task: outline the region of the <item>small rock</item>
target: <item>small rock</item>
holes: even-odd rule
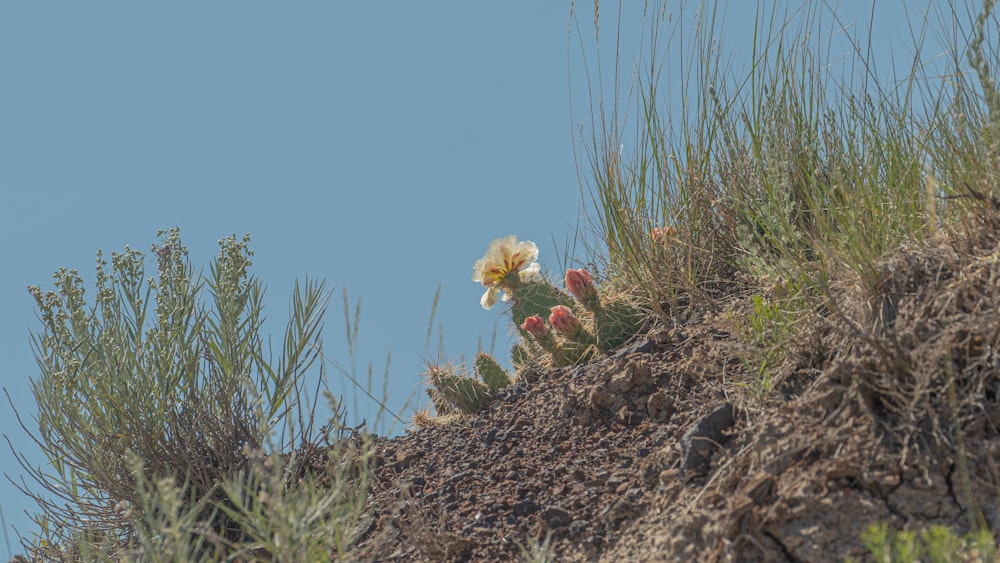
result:
[[[668,485],[678,478],[680,474],[679,470],[675,469],[662,470],[658,477],[661,485]]]
[[[560,406],[559,411],[560,416],[567,417],[574,415],[577,411],[578,403],[576,396],[572,394],[570,394],[565,397]]]
[[[625,425],[630,427],[639,424],[643,418],[643,415],[634,411],[627,405],[620,408],[616,414],[618,420]]]
[[[608,492],[609,491],[614,491],[618,488],[623,484],[627,484],[628,480],[627,476],[620,474],[616,474],[608,478],[606,482]]]
[[[540,515],[541,519],[549,529],[557,529],[569,526],[571,522],[570,515],[568,511],[556,505],[548,505]]]
[[[590,408],[596,411],[601,411],[606,409],[610,406],[612,401],[611,396],[606,389],[603,389],[596,385],[590,392],[587,398],[587,404],[590,405]]]
[[[651,421],[658,422],[666,422],[674,412],[674,400],[668,396],[665,391],[661,389],[651,394],[647,400],[646,405],[647,413]]]
[[[539,508],[537,504],[529,500],[525,500],[516,504],[512,507],[512,511],[515,516],[525,516],[537,512]]]
[[[634,503],[626,499],[619,499],[604,511],[610,521],[614,524],[616,524],[623,520],[630,520],[636,518],[640,512]]]
[[[623,348],[613,355],[616,358],[623,358],[631,354],[646,354],[655,351],[657,347],[657,343],[650,339],[646,339],[627,347]]]
[[[623,371],[618,374],[613,376],[609,384],[609,391],[616,393],[620,393],[644,389],[652,384],[650,364],[645,360],[630,360],[626,365]]]
[[[516,383],[503,388],[498,393],[497,397],[500,403],[511,403],[515,402],[525,395],[527,391],[526,385],[522,383]]]
[[[702,474],[707,471],[712,452],[730,437],[724,433],[735,424],[735,411],[732,404],[726,403],[702,419],[684,435],[681,441],[681,472],[682,478],[687,471]]]

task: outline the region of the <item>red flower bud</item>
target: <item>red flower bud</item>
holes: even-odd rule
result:
[[[551,313],[549,319],[549,324],[563,335],[569,337],[577,332],[582,326],[580,321],[574,314],[570,308],[562,305],[558,305],[551,308]]]
[[[541,341],[548,333],[548,328],[543,319],[539,316],[535,315],[527,318],[521,326],[522,329],[536,339]]]
[[[568,269],[566,273],[565,281],[568,291],[581,303],[586,305],[597,296],[597,291],[592,278],[588,271],[584,269]]]
[[[677,230],[672,226],[664,226],[660,227],[654,227],[651,231],[651,238],[658,244],[666,244],[670,239],[677,235]]]

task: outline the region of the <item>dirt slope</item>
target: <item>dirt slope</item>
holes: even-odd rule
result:
[[[513,385],[481,416],[417,430],[377,443],[377,472],[357,560],[442,561],[499,561],[519,558],[521,545],[550,536],[559,561],[840,561],[867,556],[859,536],[867,526],[883,521],[894,527],[918,528],[935,523],[966,531],[975,517],[996,531],[1000,520],[997,500],[1000,481],[1000,351],[995,349],[1000,333],[1000,251],[989,229],[962,239],[941,240],[904,251],[889,261],[883,297],[892,301],[892,319],[885,318],[885,307],[871,307],[872,296],[845,295],[845,302],[868,302],[850,313],[823,311],[802,331],[800,348],[790,351],[766,403],[748,398],[747,349],[733,335],[733,314],[711,315],[671,327],[657,327],[632,346],[583,366],[548,370],[538,382]],[[853,336],[848,328],[873,319],[882,323],[883,340]]]

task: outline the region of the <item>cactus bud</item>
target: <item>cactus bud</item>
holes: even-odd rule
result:
[[[572,295],[589,311],[595,311],[599,310],[601,306],[597,290],[590,274],[586,269],[568,269],[566,273],[565,282],[567,288]]]
[[[666,245],[669,239],[677,235],[677,231],[675,227],[671,226],[663,226],[659,227],[654,227],[650,233],[654,242],[659,245]]]
[[[569,340],[587,345],[594,344],[594,337],[585,328],[569,307],[561,305],[558,305],[551,308],[551,313],[549,317],[549,324]]]
[[[536,315],[527,318],[521,326],[522,330],[528,333],[543,349],[551,354],[555,357],[561,356],[562,352],[553,334],[540,316]]]
[[[550,332],[543,319],[537,315],[527,317],[521,327],[522,329],[534,338],[540,341]]]
[[[573,333],[582,327],[579,319],[575,316],[570,308],[562,305],[552,306],[549,322],[555,329],[565,336]]]

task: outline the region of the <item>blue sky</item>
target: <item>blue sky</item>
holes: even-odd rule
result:
[[[340,289],[362,299],[358,371],[371,361],[379,378],[390,350],[389,406],[396,411],[420,387],[424,359],[436,356],[440,328],[446,358],[471,357],[496,329],[501,338],[496,351],[506,358],[506,326],[498,310],[484,312],[478,304],[482,289],[470,281],[472,265],[493,238],[512,233],[539,244],[543,268],[558,277],[558,254],[584,214],[573,150],[573,134],[590,122],[579,38],[570,35],[569,1],[498,2],[214,2],[187,5],[139,3],[7,3],[0,7],[0,233],[3,273],[0,277],[0,345],[5,362],[0,381],[29,423],[34,404],[27,378],[37,376],[28,334],[39,327],[26,285],[49,287],[52,272],[62,266],[78,269],[92,284],[96,250],[149,249],[157,230],[179,225],[195,266],[207,266],[221,237],[251,233],[256,273],[268,287],[269,330],[280,335],[295,279],[323,278],[338,291],[327,314],[326,353],[347,366]],[[909,44],[901,2],[886,2],[876,10],[876,48]],[[747,44],[754,5],[732,1],[719,41],[724,49]],[[0,501],[8,525],[29,532],[28,501],[4,479],[0,484]],[[17,449],[42,462],[5,402],[0,409],[0,427]],[[641,28],[638,1],[625,10],[623,53],[631,60]],[[844,24],[867,23],[870,2],[841,2],[840,14]],[[592,3],[577,2],[584,49],[592,47]],[[442,288],[430,350],[424,340],[437,286]],[[0,456],[0,470],[17,479],[22,471],[10,456]],[[602,34],[609,41],[615,9],[603,5]],[[352,414],[361,419],[371,414],[363,400]],[[6,544],[0,539],[0,560],[9,557]],[[342,384],[334,376],[330,387],[339,394]]]

